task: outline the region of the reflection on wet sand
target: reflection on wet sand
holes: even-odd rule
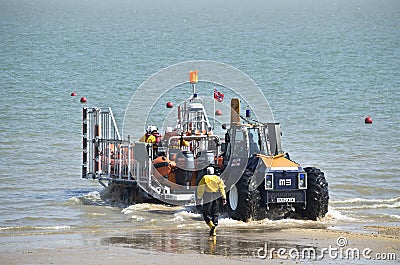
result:
[[[288,238],[286,231],[292,229],[305,229],[326,231],[330,221],[315,221],[286,219],[275,221],[270,220],[252,221],[246,223],[226,218],[221,218],[217,237],[209,237],[209,229],[204,223],[200,214],[183,207],[172,207],[163,205],[145,204],[137,204],[125,208],[121,211],[124,215],[124,221],[119,223],[118,230],[102,230],[103,235],[100,240],[100,245],[120,246],[128,248],[165,253],[182,254],[204,254],[238,258],[258,258],[268,244],[268,249],[293,248],[301,250],[313,242],[308,239],[302,241],[303,235],[298,239]],[[108,215],[103,217],[110,220]]]
[[[269,249],[289,248],[295,248],[300,250],[311,246],[293,244],[293,242],[289,243],[286,239],[277,238],[274,234],[275,230],[261,231],[245,229],[238,229],[220,230],[218,237],[210,237],[207,235],[208,231],[196,229],[192,230],[176,230],[148,230],[136,231],[129,235],[105,237],[101,239],[101,245],[114,245],[123,246],[128,248],[141,249],[159,252],[183,254],[203,254],[216,255],[228,257],[255,258],[259,258],[260,250],[264,248],[267,243]]]

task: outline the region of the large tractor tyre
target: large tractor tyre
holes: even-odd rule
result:
[[[229,216],[233,219],[242,221],[246,222],[250,219],[257,219],[262,218],[260,215],[260,203],[261,199],[260,194],[257,188],[253,189],[254,190],[250,189],[253,172],[249,170],[246,170],[241,177],[238,182],[231,187],[227,194],[227,211]]]
[[[307,204],[305,209],[300,209],[299,211],[302,216],[308,219],[313,220],[324,217],[328,210],[329,195],[328,188],[328,184],[325,178],[324,174],[320,169],[313,167],[308,167],[303,169],[307,172],[307,185],[306,200]]]

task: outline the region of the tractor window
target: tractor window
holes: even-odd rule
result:
[[[269,152],[267,151],[269,150],[267,140],[267,132],[265,127],[262,127],[264,128],[260,130],[261,147],[261,153],[265,155],[268,155]]]
[[[260,147],[261,143],[260,139],[259,130],[258,128],[252,128],[248,130],[249,143],[250,155],[257,154],[259,154],[261,149]]]
[[[235,130],[235,137],[233,145],[233,154],[238,155],[241,157],[244,156],[246,156],[246,153],[248,153],[248,149],[245,136],[244,137],[244,133],[241,128]]]

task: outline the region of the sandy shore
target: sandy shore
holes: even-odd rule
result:
[[[0,264],[58,264],[62,265],[79,264],[118,264],[122,265],[129,264],[238,264],[298,264],[310,262],[324,264],[376,264],[379,260],[383,264],[398,263],[400,259],[400,244],[399,227],[368,227],[365,233],[352,233],[340,231],[321,229],[284,229],[268,234],[265,242],[261,242],[253,252],[235,256],[212,255],[192,252],[178,254],[138,249],[116,244],[99,244],[94,241],[85,241],[76,234],[28,235],[9,236],[1,235]],[[277,240],[279,244],[270,244],[271,240]],[[210,239],[210,247],[214,244]],[[214,247],[219,247],[216,241]]]

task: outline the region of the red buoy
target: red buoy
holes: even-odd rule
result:
[[[215,115],[220,116],[222,115],[222,111],[218,109],[215,111]]]
[[[365,119],[365,123],[368,124],[372,124],[372,118],[369,116],[368,115]]]
[[[173,108],[173,103],[171,102],[167,102],[166,105],[167,108]]]
[[[86,103],[87,101],[86,97],[81,97],[80,102],[82,103]]]
[[[71,95],[72,96],[74,97],[78,95],[77,94],[76,92],[72,92]]]

